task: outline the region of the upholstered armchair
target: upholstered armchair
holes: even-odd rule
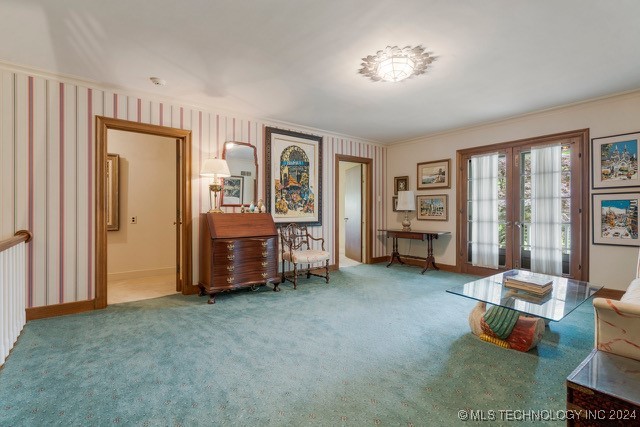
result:
[[[636,271],[636,277],[630,284],[625,293],[619,301],[602,298],[595,298],[593,302],[595,313],[595,346],[599,350],[638,360],[640,360],[640,253]]]
[[[329,265],[330,253],[324,250],[324,238],[315,238],[307,231],[307,227],[299,225],[294,222],[280,229],[282,260],[282,282],[289,281],[293,283],[295,289],[297,289],[297,277],[302,274],[306,274],[307,279],[313,276],[325,278],[327,284],[329,281]],[[325,274],[312,273],[312,264],[324,263]],[[285,261],[286,261],[293,265],[293,273],[286,274]],[[307,269],[299,273],[298,264],[307,264]],[[311,242],[320,242],[320,249],[313,249]],[[316,266],[316,269],[322,267]]]

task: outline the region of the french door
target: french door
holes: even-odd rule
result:
[[[588,280],[588,155],[588,130],[576,131],[458,151],[458,196],[457,200],[458,226],[458,265],[462,272],[486,276],[510,269],[539,270],[541,254],[552,250],[557,265],[556,274],[581,280]],[[557,166],[545,168],[538,153],[549,147],[555,147],[545,152],[552,153],[552,162]],[[489,263],[484,255],[487,251],[493,254]]]

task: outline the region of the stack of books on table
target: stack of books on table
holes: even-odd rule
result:
[[[520,272],[515,275],[504,277],[504,287],[512,289],[524,291],[538,296],[545,295],[553,290],[553,277],[547,275],[525,272]]]

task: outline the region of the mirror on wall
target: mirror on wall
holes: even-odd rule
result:
[[[221,206],[232,206],[249,205],[252,201],[257,203],[257,179],[258,167],[257,162],[256,147],[248,143],[236,142],[225,142],[222,155],[222,158],[226,160],[230,171],[231,176],[224,179],[221,195]]]

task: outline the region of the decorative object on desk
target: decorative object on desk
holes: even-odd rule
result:
[[[603,193],[592,195],[592,228],[593,244],[628,246],[640,246],[640,240],[638,234],[638,210],[640,202],[640,193]]]
[[[403,227],[403,231],[411,231],[411,224],[408,215],[408,211],[415,211],[415,199],[413,191],[398,191],[398,198],[397,211],[405,211],[404,219],[402,222]]]
[[[450,188],[450,167],[451,159],[417,163],[417,190],[425,190],[439,188]]]
[[[266,211],[272,213],[275,223],[289,223],[294,222],[314,226],[322,226],[322,137],[268,127],[265,128],[266,185]]]
[[[393,212],[398,212],[397,206],[398,202],[398,196],[392,196],[392,208]]]
[[[229,168],[226,161],[223,159],[212,158],[214,159],[206,159],[202,166],[200,176],[212,178],[209,186],[211,210],[208,212],[215,213],[223,213],[218,204],[218,193],[223,189],[218,179],[230,176]],[[213,192],[213,199],[210,197]]]
[[[231,176],[229,177],[223,178],[223,184],[221,201],[221,205],[227,206],[230,205],[240,205],[243,199],[244,177],[240,176]]]
[[[253,213],[255,209],[255,206],[253,200],[252,200],[249,206],[248,211],[251,213]]]
[[[264,213],[266,212],[266,208],[262,199],[259,199],[259,200],[256,206],[256,211],[260,213]]]
[[[448,221],[448,196],[443,194],[439,195],[417,195],[417,220],[429,220]]]
[[[640,177],[638,173],[638,153],[640,136],[640,132],[636,132],[592,139],[592,185],[594,189],[605,188],[616,188],[640,186]]]
[[[401,176],[399,177],[394,177],[394,195],[397,196],[399,191],[405,191],[409,190],[409,180],[408,176]]]
[[[241,211],[241,213],[245,213],[245,206],[243,205],[241,205],[240,213]]]
[[[107,201],[106,206],[107,210],[106,215],[107,227],[107,231],[115,231],[119,230],[119,154],[107,154],[106,163],[106,180],[107,178],[106,193]]]

